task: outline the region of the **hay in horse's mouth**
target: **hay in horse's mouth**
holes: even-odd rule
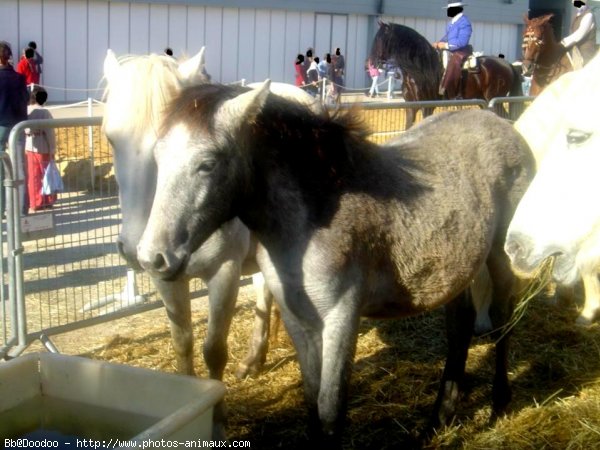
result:
[[[498,331],[503,331],[496,341],[497,342],[500,340],[516,326],[519,321],[523,318],[528,307],[531,301],[539,296],[552,280],[552,276],[555,260],[555,256],[550,256],[543,261],[527,281],[522,284],[520,289],[516,292],[515,307],[512,315],[510,319],[504,326],[499,329],[493,330],[485,335],[489,335]]]

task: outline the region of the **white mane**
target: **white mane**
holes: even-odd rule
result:
[[[119,65],[117,74],[105,75],[107,86],[104,93],[105,105],[105,117],[109,117],[113,125],[117,125],[124,129],[128,128],[132,133],[147,131],[149,127],[156,130],[162,113],[167,103],[172,99],[185,83],[196,82],[207,82],[210,78],[204,73],[198,74],[192,80],[184,78],[179,70],[179,62],[172,58],[164,55],[151,54],[137,56],[125,55],[118,59]]]

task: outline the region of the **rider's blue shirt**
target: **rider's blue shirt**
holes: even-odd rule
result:
[[[451,51],[460,50],[468,45],[472,32],[472,26],[470,21],[466,15],[462,14],[455,20],[450,21],[447,25],[446,35],[440,40],[448,43],[449,49]]]

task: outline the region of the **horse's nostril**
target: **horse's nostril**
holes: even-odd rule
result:
[[[125,257],[124,244],[120,239],[117,239],[116,244],[118,253],[123,257]]]
[[[163,255],[162,253],[157,253],[154,257],[154,258],[151,264],[154,269],[159,270],[166,268],[167,264],[166,260]]]

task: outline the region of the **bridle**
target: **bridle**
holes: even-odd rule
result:
[[[530,60],[524,59],[524,61],[530,61],[532,69],[531,70],[531,74],[532,76],[536,68],[546,69],[550,69],[550,66],[542,66],[537,62],[539,57],[541,53],[541,49],[544,44],[544,40],[540,37],[538,37],[533,29],[529,27],[526,31],[523,36],[522,49],[524,56],[527,49],[532,45],[536,46],[537,50],[534,59]]]

